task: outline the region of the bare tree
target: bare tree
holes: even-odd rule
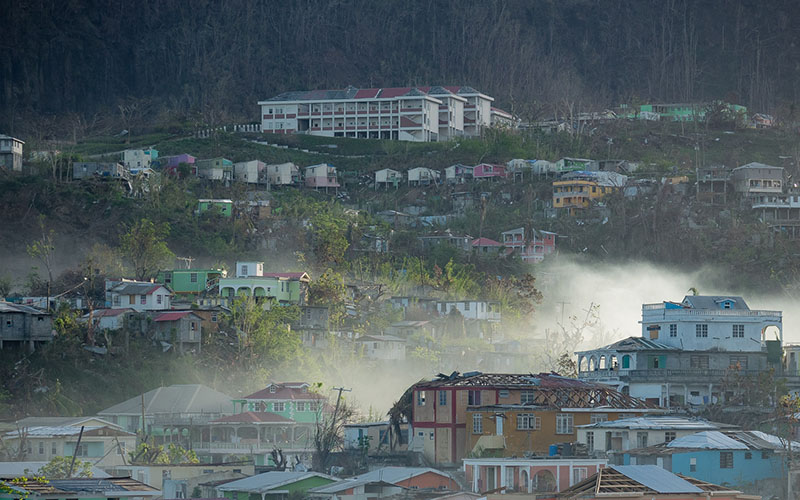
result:
[[[342,398],[340,390],[335,409],[332,414],[319,413],[314,436],[314,446],[315,450],[313,455],[312,462],[314,470],[324,472],[328,470],[330,463],[330,458],[332,453],[342,448],[343,440],[344,425],[350,421],[355,414],[355,407]]]

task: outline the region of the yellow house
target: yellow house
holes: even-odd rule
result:
[[[557,406],[536,406],[521,404],[506,404],[504,405],[491,405],[467,408],[467,438],[466,451],[470,456],[479,457],[491,456],[496,457],[521,457],[529,453],[540,455],[547,455],[551,445],[562,443],[572,443],[577,441],[577,426],[653,413],[662,413],[666,410],[643,407],[613,407],[561,408]]]
[[[612,186],[605,186],[594,180],[578,179],[570,179],[553,182],[553,207],[568,209],[570,215],[575,215],[578,210],[588,208],[591,200],[599,199],[607,193],[610,193],[619,188]]]

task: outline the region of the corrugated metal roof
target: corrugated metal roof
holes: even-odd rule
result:
[[[675,448],[706,449],[733,450],[746,450],[750,448],[742,442],[732,438],[719,431],[703,431],[676,439],[667,444],[666,447]]]
[[[49,462],[0,462],[0,479],[11,479],[17,477],[30,477],[38,474],[39,470]],[[102,479],[112,477],[102,470],[96,467],[91,468],[93,477],[97,479]]]
[[[391,467],[385,467],[356,476],[351,479],[358,480],[366,480],[371,482],[380,481],[385,481],[394,484],[427,473],[432,473],[447,478],[452,479],[451,475],[439,470],[430,468],[412,467]]]
[[[220,423],[251,423],[255,424],[260,423],[270,423],[293,424],[296,422],[275,413],[267,412],[255,412],[249,411],[233,415],[226,416],[212,421],[211,424]]]
[[[218,491],[230,491],[256,493],[258,494],[286,485],[298,482],[308,478],[317,477],[330,480],[334,482],[335,478],[316,472],[271,471],[228,483],[218,487]]]
[[[686,304],[695,309],[721,309],[720,303],[727,300],[731,300],[734,304],[732,309],[737,310],[750,310],[744,299],[740,296],[712,296],[690,295],[684,297],[683,303]]]
[[[4,301],[0,301],[0,313],[19,313],[28,314],[43,315],[47,315],[50,313],[25,305],[12,303]]]
[[[660,430],[664,429],[675,430],[718,430],[719,426],[705,420],[668,416],[654,416],[652,417],[634,417],[577,426],[582,428],[637,429],[643,429]]]
[[[229,396],[205,386],[198,384],[191,384],[187,385],[180,384],[151,390],[144,394],[145,413],[149,415],[160,414],[204,413],[229,413],[232,408],[232,400]],[[97,415],[141,415],[142,411],[141,404],[141,396],[137,396],[101,411]]]
[[[628,465],[626,466],[612,466],[610,467],[627,477],[658,493],[667,494],[703,493],[703,490],[674,474],[656,465]]]

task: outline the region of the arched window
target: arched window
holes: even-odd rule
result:
[[[542,470],[537,472],[533,479],[533,490],[538,493],[555,492],[557,488],[555,477],[551,471],[547,470]]]

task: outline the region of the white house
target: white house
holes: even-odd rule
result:
[[[240,182],[252,184],[265,184],[269,181],[265,171],[266,165],[262,162],[258,160],[252,160],[250,161],[234,163],[234,180]]]
[[[499,322],[501,319],[500,304],[495,302],[480,301],[472,300],[460,300],[456,301],[438,301],[436,304],[436,310],[442,315],[447,315],[453,310],[458,310],[465,319],[470,319],[483,320],[491,322]]]
[[[768,339],[782,340],[782,311],[751,310],[741,296],[710,296],[688,295],[679,303],[667,301],[653,304],[643,304],[641,325],[643,337],[685,350],[709,350],[716,349],[726,351],[761,351]]]
[[[366,357],[371,359],[388,360],[404,360],[405,356],[406,340],[390,335],[364,335],[355,340],[356,344],[363,348],[363,352]]]
[[[99,309],[86,314],[81,319],[87,323],[90,319],[95,328],[110,330],[115,330],[123,328],[126,318],[137,311],[129,307],[122,307],[113,309]]]
[[[299,167],[293,163],[287,161],[287,163],[267,165],[267,173],[269,184],[273,186],[292,185],[299,184],[301,176]]]
[[[700,419],[675,416],[644,416],[640,417],[625,418],[611,421],[598,419],[589,424],[577,426],[577,441],[586,445],[589,455],[604,455],[608,453],[617,453],[636,448],[642,448],[672,441],[678,438],[702,431],[713,430],[719,430],[719,426],[714,423]],[[607,417],[598,413],[597,417]],[[591,418],[595,420],[595,414]]]
[[[255,261],[251,262],[236,262],[236,278],[251,277],[259,277],[264,275],[264,263]]]
[[[106,280],[106,297],[107,307],[114,309],[127,308],[132,309],[138,312],[144,311],[163,310],[168,310],[171,306],[171,291],[163,285],[156,283],[124,280],[120,281],[116,281]]]
[[[424,167],[416,167],[408,171],[408,184],[417,186],[424,185],[428,185],[432,183],[438,183],[441,175],[439,171]]]
[[[456,164],[445,168],[445,181],[452,184],[461,184],[473,179],[474,171],[474,167],[460,164]]]
[[[449,140],[464,135],[464,115],[465,107],[468,103],[467,99],[457,94],[456,88],[432,87],[427,93],[442,102],[439,106],[439,133],[438,141]]]
[[[375,189],[381,186],[387,188],[391,185],[397,188],[402,180],[402,174],[398,171],[392,169],[386,168],[387,169],[382,169],[375,172]]]
[[[158,158],[158,151],[151,148],[146,149],[129,149],[122,152],[122,162],[125,167],[129,169],[135,169],[150,168],[153,161]]]

